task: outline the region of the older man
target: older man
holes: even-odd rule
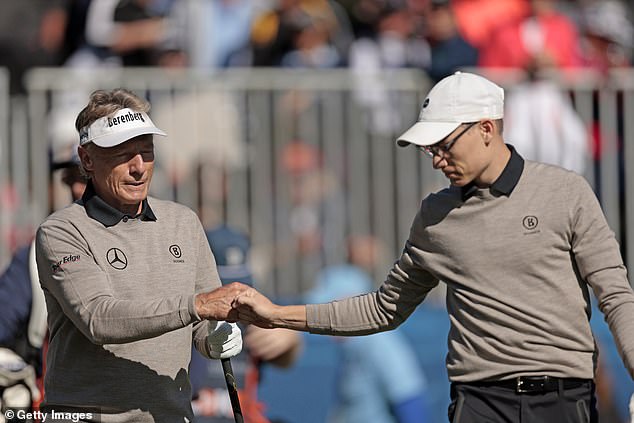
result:
[[[424,102],[418,122],[397,140],[400,146],[416,145],[449,180],[451,186],[424,199],[413,224],[403,252],[378,291],[328,304],[276,306],[251,288],[235,300],[240,319],[265,327],[284,327],[326,334],[361,335],[392,329],[402,323],[441,280],[447,285],[447,305],[451,326],[448,338],[447,371],[452,384],[449,420],[462,423],[489,422],[564,423],[597,421],[593,380],[597,348],[589,325],[590,303],[589,287],[594,291],[631,377],[634,373],[634,298],[614,235],[610,230],[590,186],[581,176],[554,166],[524,160],[512,146],[505,144],[502,135],[504,90],[484,78],[470,73],[455,73],[436,84]],[[386,366],[399,357],[386,357]]]
[[[51,215],[38,229],[36,246],[38,269],[47,304],[50,336],[43,408],[50,413],[64,411],[67,417],[84,421],[117,422],[184,422],[193,419],[188,369],[192,343],[206,357],[223,359],[241,351],[242,340],[237,325],[219,321],[228,317],[231,299],[240,289],[236,286],[219,288],[221,284],[203,228],[194,212],[181,205],[148,197],[154,164],[153,135],[165,135],[148,116],[149,104],[129,91],[118,89],[111,91],[95,91],[77,118],[76,127],[80,135],[79,155],[83,169],[89,179],[81,201]]]

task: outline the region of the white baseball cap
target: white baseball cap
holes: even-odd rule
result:
[[[150,134],[166,136],[165,132],[156,127],[148,115],[144,112],[135,111],[129,108],[124,108],[109,116],[106,116],[98,119],[89,126],[85,127],[80,130],[80,145],[84,145],[91,142],[98,146],[107,148],[116,146],[130,139],[140,135]]]
[[[431,145],[440,141],[457,128],[460,124],[474,122],[484,119],[490,119],[494,120],[503,118],[504,100],[504,90],[497,85],[481,76],[471,73],[458,72],[441,80],[432,88],[424,102],[417,122],[397,139],[397,144],[402,147],[412,144],[423,146]]]

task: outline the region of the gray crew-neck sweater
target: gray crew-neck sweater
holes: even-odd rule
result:
[[[103,413],[94,421],[107,422],[182,422],[192,419],[191,390],[187,371],[191,356],[192,337],[198,350],[209,357],[205,340],[207,323],[199,321],[194,305],[194,294],[212,290],[220,285],[213,257],[201,224],[194,212],[176,203],[149,198],[147,203],[149,219],[124,216],[111,209],[92,193],[70,206],[51,215],[40,227],[37,234],[37,260],[40,279],[47,303],[50,343],[47,359],[44,408]]]
[[[594,193],[582,177],[557,167],[526,161],[515,187],[508,196],[491,189],[473,189],[467,197],[463,189],[452,187],[426,197],[414,221],[404,251],[377,292],[323,305],[307,305],[307,317],[310,331],[315,333],[345,335],[359,335],[392,329],[404,321],[424,299],[427,293],[441,281],[447,284],[447,308],[450,319],[447,364],[449,379],[454,382],[466,382],[507,379],[521,375],[545,375],[574,378],[593,378],[596,348],[589,323],[590,305],[588,286],[593,290],[630,375],[634,375],[634,295],[628,282],[618,245],[606,222]]]

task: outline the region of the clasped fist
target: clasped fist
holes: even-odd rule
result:
[[[234,282],[207,293],[198,294],[195,299],[196,311],[201,319],[220,321],[234,322],[241,321],[245,323],[249,323],[264,328],[271,328],[279,326],[278,318],[277,306],[270,301],[256,290],[246,285],[236,282]]]
[[[250,288],[246,285],[236,282],[220,287],[210,292],[202,293],[196,295],[195,302],[196,312],[201,319],[234,322],[238,320],[238,315],[236,310],[232,308],[232,304],[235,298]]]

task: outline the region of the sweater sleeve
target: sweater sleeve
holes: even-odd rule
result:
[[[65,314],[86,338],[96,344],[121,344],[154,337],[170,331],[185,327],[198,320],[194,307],[194,295],[187,294],[165,298],[156,298],[143,301],[115,297],[108,277],[95,260],[85,240],[74,226],[50,219],[38,229],[36,239],[36,256],[41,285],[45,292],[56,300]]]
[[[198,236],[198,263],[196,279],[196,294],[203,292],[208,292],[221,286],[221,282],[219,276],[211,249],[203,228],[199,221],[196,219],[199,225]],[[206,358],[211,358],[209,348],[207,341],[208,325],[216,326],[216,322],[204,320],[194,324],[193,331],[193,343],[195,348]]]
[[[627,274],[614,233],[610,229],[595,196],[587,182],[580,177],[576,176],[581,181],[574,181],[569,191],[574,197],[575,206],[572,211],[571,220],[571,240],[573,253],[581,278],[590,285],[598,301],[598,307],[604,315],[625,365],[631,375],[634,379],[634,294],[627,278]]]
[[[315,333],[337,335],[364,335],[394,329],[406,320],[431,290],[438,284],[438,280],[423,267],[422,250],[414,244],[413,240],[420,240],[422,228],[420,211],[413,224],[410,234],[410,238],[407,242],[401,256],[389,272],[386,279],[377,291],[358,296],[324,304],[309,304],[306,309],[307,315],[307,321],[310,332]]]

